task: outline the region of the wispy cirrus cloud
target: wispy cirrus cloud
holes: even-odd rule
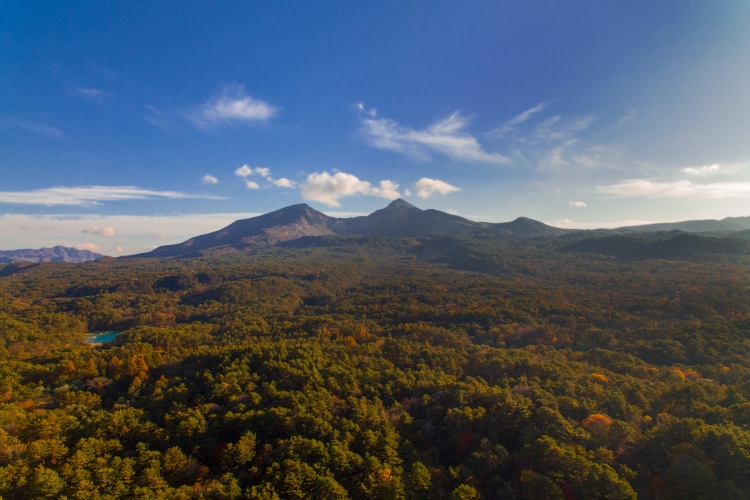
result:
[[[151,113],[143,117],[149,123],[165,132],[172,134],[175,134],[179,132],[183,126],[181,119],[177,119],[176,115],[149,105],[144,107]]]
[[[361,122],[360,134],[369,145],[379,149],[401,153],[423,161],[434,154],[444,154],[454,160],[470,163],[529,166],[548,174],[555,174],[606,168],[617,169],[621,164],[621,152],[614,146],[587,140],[587,133],[596,120],[593,116],[572,117],[566,118],[560,115],[545,117],[541,116],[549,107],[548,103],[543,102],[520,113],[484,135],[487,140],[499,146],[499,151],[491,152],[475,136],[468,132],[469,118],[457,112],[421,130],[399,124],[394,120],[378,117],[376,112],[358,104],[356,108],[365,113]],[[531,125],[520,130],[522,124]]]
[[[235,122],[254,123],[264,122],[278,114],[279,109],[261,100],[253,98],[245,94],[245,87],[241,85],[232,85],[224,88],[219,95],[194,109],[187,117],[196,127],[203,129],[209,128],[217,125]]]
[[[543,120],[527,133],[519,137],[515,137],[515,141],[512,145],[515,149],[519,164],[525,163],[535,166],[537,170],[549,175],[556,175],[599,170],[622,170],[625,163],[623,159],[623,151],[614,145],[591,140],[591,128],[597,120],[592,116],[566,118],[560,115],[556,115]]]
[[[542,111],[547,107],[547,103],[540,103],[535,106],[517,115],[489,133],[490,135],[501,136],[511,131],[518,125],[529,120],[534,115]]]
[[[342,172],[336,172],[333,176],[327,172],[310,174],[300,186],[300,192],[303,199],[310,201],[316,201],[334,207],[340,207],[339,198],[360,194],[374,196],[394,200],[401,196],[397,190],[399,185],[389,180],[382,180],[379,187],[374,186],[369,182],[361,180],[354,175]]]
[[[622,181],[616,184],[606,185],[596,187],[597,192],[622,198],[633,197],[662,198],[692,198],[711,199],[737,197],[750,197],[750,182],[733,182],[697,184],[687,180],[683,180],[668,182],[660,182],[643,179],[633,179]]]
[[[189,199],[193,198],[212,199],[226,199],[222,197],[198,195],[174,191],[161,191],[145,189],[133,186],[85,186],[81,187],[57,187],[23,191],[0,191],[0,203],[31,205],[45,205],[49,206],[58,205],[82,206],[99,204],[104,201],[121,201],[126,200],[167,198],[168,199]]]
[[[403,126],[394,120],[383,118],[378,118],[371,113],[362,120],[361,135],[370,146],[380,149],[405,154],[417,159],[428,159],[431,153],[439,153],[444,154],[456,161],[501,165],[507,165],[511,163],[511,159],[498,153],[494,153],[485,151],[478,139],[466,131],[469,124],[469,119],[456,112],[438,121],[423,130],[416,130],[408,126]],[[363,105],[360,109],[364,110]]]
[[[111,95],[110,93],[102,89],[92,88],[76,88],[77,92],[81,95],[88,98],[97,100],[101,100]]]
[[[30,122],[13,118],[5,119],[0,118],[0,131],[5,130],[19,130],[43,136],[52,139],[61,140],[65,137],[62,131],[55,127]]]

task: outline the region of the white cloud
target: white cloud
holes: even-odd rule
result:
[[[380,182],[380,187],[378,188],[373,187],[370,193],[371,194],[378,197],[394,200],[399,198],[401,195],[397,190],[400,185],[389,180],[384,180]]]
[[[254,99],[246,95],[244,86],[240,85],[226,87],[220,95],[198,107],[188,117],[198,128],[205,128],[222,123],[229,123],[233,121],[252,122],[263,122],[278,114],[278,109],[261,100]]]
[[[117,253],[121,253],[125,250],[124,249],[123,247],[118,245],[112,249],[112,251]]]
[[[683,168],[682,172],[690,175],[699,176],[707,176],[719,173],[721,169],[720,164],[713,164],[700,167],[693,167]]]
[[[616,184],[599,186],[595,189],[601,193],[621,197],[677,198],[695,198],[712,199],[734,197],[750,197],[750,182],[734,182],[703,184],[696,184],[687,180],[668,182],[657,182],[641,179],[631,179]]]
[[[337,200],[341,197],[362,194],[376,196],[389,199],[396,199],[401,195],[396,191],[398,185],[389,180],[380,181],[380,187],[373,187],[369,182],[361,180],[354,175],[341,172],[336,172],[333,176],[326,172],[310,174],[300,187],[302,198],[309,201],[315,201],[336,207],[341,206]]]
[[[0,203],[35,205],[75,205],[80,206],[97,204],[102,201],[116,201],[140,199],[167,198],[172,199],[188,199],[192,198],[215,199],[225,199],[221,197],[193,195],[174,191],[160,191],[144,189],[133,186],[86,186],[82,187],[60,187],[23,191],[0,191]]]
[[[404,192],[404,196],[411,196],[412,194],[410,190],[409,189],[405,189]]]
[[[285,188],[292,188],[296,187],[296,183],[286,178],[274,179],[271,175],[270,168],[266,167],[258,167],[252,168],[246,164],[235,170],[235,174],[245,179],[246,184],[249,189],[259,189],[260,187],[258,183],[252,181],[248,181],[246,177],[253,175],[258,175],[275,186]]]
[[[259,190],[261,188],[257,182],[247,180],[247,177],[255,174],[254,169],[245,164],[234,171],[236,175],[243,178],[245,182],[247,189]],[[255,170],[259,170],[256,166]]]
[[[498,136],[502,135],[512,130],[515,126],[528,120],[535,114],[540,112],[547,107],[547,103],[540,103],[535,106],[523,112],[511,119],[507,121],[502,125],[496,129],[490,132],[491,135]]]
[[[208,174],[201,178],[201,182],[204,184],[218,184],[219,180],[215,177],[212,175]]]
[[[93,252],[99,252],[101,248],[100,246],[92,243],[86,242],[87,243],[82,243],[75,245],[75,248],[79,250],[87,250]]]
[[[254,169],[254,173],[255,173],[268,180],[269,180],[270,174],[270,168],[264,167],[255,167]]]
[[[363,120],[362,133],[367,142],[375,148],[402,153],[421,159],[427,158],[429,151],[436,151],[444,154],[457,161],[506,165],[512,163],[510,159],[497,153],[489,153],[484,150],[475,137],[464,131],[470,121],[456,112],[448,117],[438,121],[426,129],[419,130],[399,125],[396,121],[387,119],[366,118]]]
[[[310,201],[317,201],[332,206],[337,207],[341,205],[337,201],[339,197],[355,195],[359,193],[366,194],[371,190],[371,186],[369,182],[359,180],[356,176],[342,172],[338,172],[332,176],[327,172],[310,174],[301,186],[301,195],[303,199]]]
[[[426,178],[422,178],[413,185],[416,190],[416,195],[424,199],[428,198],[435,193],[444,194],[448,194],[452,192],[460,191],[461,189],[446,182],[439,180]]]
[[[243,178],[253,174],[253,170],[246,164],[242,165],[242,166],[235,170],[235,174],[238,176],[243,177]]]
[[[97,226],[92,227],[87,229],[80,231],[85,234],[94,234],[106,237],[111,237],[116,234],[116,230],[112,227],[107,227],[101,228]]]
[[[273,184],[279,187],[288,188],[294,188],[296,185],[296,183],[286,178],[280,178],[272,181]]]
[[[584,202],[580,201],[571,201],[569,204],[570,207],[581,208],[586,208],[587,206],[588,205]]]

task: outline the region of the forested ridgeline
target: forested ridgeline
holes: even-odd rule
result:
[[[481,242],[469,246],[446,238],[443,245],[377,238],[326,240],[311,249],[298,243],[249,255],[213,259],[105,261],[82,264],[41,264],[0,268],[0,282],[0,496],[5,499],[45,498],[468,499],[750,499],[750,267],[740,258],[708,261],[618,260],[561,252],[544,244]],[[86,345],[89,332],[122,331],[113,344]],[[463,271],[430,262],[465,263]]]

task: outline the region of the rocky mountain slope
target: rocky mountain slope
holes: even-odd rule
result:
[[[242,250],[275,245],[280,242],[292,240],[305,236],[317,236],[335,234],[328,226],[330,217],[313,209],[305,204],[298,204],[256,217],[239,220],[218,231],[194,237],[180,244],[161,246],[148,253],[137,255],[144,257],[196,256],[209,249],[214,249],[214,254],[238,249]]]

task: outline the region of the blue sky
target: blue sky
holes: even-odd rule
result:
[[[219,2],[2,2],[0,12],[0,248],[77,245],[115,255],[138,251],[218,228],[235,219],[304,201],[327,213],[347,215],[372,212],[400,195],[420,207],[439,209],[481,220],[503,221],[526,216],[564,227],[610,227],[637,221],[663,221],[750,215],[750,4],[745,1],[530,1],[524,2],[248,2],[231,5]]]

